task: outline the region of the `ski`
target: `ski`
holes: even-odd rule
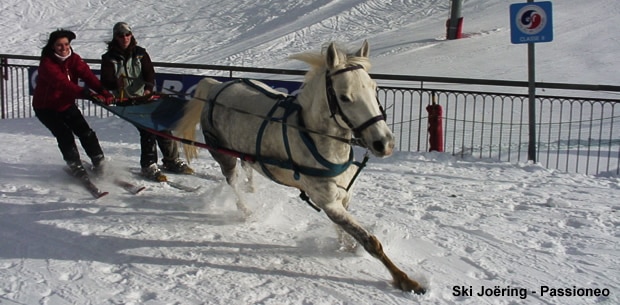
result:
[[[146,186],[138,185],[120,178],[114,178],[114,184],[135,195],[139,194],[141,192],[146,189]],[[94,173],[93,166],[92,164],[87,161],[82,161],[83,165],[90,171]]]
[[[203,173],[194,172],[190,174],[183,173],[179,173],[165,169],[162,169],[163,172],[167,174],[178,175],[191,176],[207,180],[217,181],[223,179],[220,177],[218,177],[214,175]]]
[[[184,184],[166,179],[166,181],[160,181],[161,184],[167,185],[173,188],[188,192],[194,192],[201,188],[201,186],[197,186],[195,187]],[[137,171],[132,168],[128,169],[132,174],[142,178],[146,179],[142,174],[140,171]],[[152,181],[155,182],[157,181]]]
[[[137,185],[128,181],[117,178],[115,178],[114,183],[116,185],[135,195],[139,194],[141,192],[146,189],[146,186],[142,185]]]
[[[66,173],[70,175],[72,177],[78,179],[85,188],[90,192],[93,197],[97,199],[109,194],[109,192],[103,191],[100,190],[90,179],[87,175],[86,175],[82,177],[75,177],[69,168],[64,168]]]
[[[176,182],[168,180],[164,182],[162,182],[174,188],[188,192],[194,192],[201,188],[201,186],[198,186],[194,187],[186,185]]]
[[[193,174],[189,174],[189,176],[192,176],[207,180],[215,181],[219,181],[223,180],[223,176],[221,177],[209,174],[196,172],[191,173]]]

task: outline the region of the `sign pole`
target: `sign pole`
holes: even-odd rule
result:
[[[536,163],[536,126],[535,91],[535,43],[528,43],[528,84],[529,106],[529,132],[528,155],[528,159]]]
[[[510,5],[511,25],[511,42],[516,44],[523,43],[527,43],[528,47],[528,96],[529,100],[528,107],[529,134],[528,147],[528,159],[536,163],[536,111],[535,78],[535,43],[545,42],[549,42],[553,40],[552,16],[552,6],[550,1],[536,2],[535,4],[533,0],[527,0],[527,3],[517,3]]]
[[[531,42],[528,45],[528,85],[529,107],[529,132],[528,155],[528,159],[535,163],[536,163],[536,125],[535,92],[535,44]],[[532,0],[528,0],[528,4],[534,1]]]

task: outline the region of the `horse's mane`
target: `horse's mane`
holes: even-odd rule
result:
[[[325,44],[322,48],[321,52],[307,52],[290,55],[288,58],[302,61],[306,63],[311,67],[305,78],[307,80],[313,77],[317,73],[324,72],[326,68],[326,51],[329,45],[330,44]],[[336,49],[340,58],[345,58],[346,65],[361,65],[366,71],[370,71],[371,65],[369,59],[365,57],[360,57],[355,55],[355,52],[349,51],[337,43],[335,43]]]

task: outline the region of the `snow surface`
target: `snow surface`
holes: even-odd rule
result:
[[[511,164],[482,159],[463,159],[441,153],[398,153],[387,159],[372,158],[356,182],[350,212],[379,238],[388,256],[403,270],[429,287],[422,297],[391,288],[390,276],[381,263],[359,248],[355,253],[341,251],[331,222],[298,199],[298,192],[256,176],[257,192],[241,194],[254,215],[244,220],[235,207],[233,193],[220,177],[218,165],[203,151],[192,167],[211,176],[211,180],[177,175],[171,178],[202,188],[191,194],[151,182],[143,194],[132,195],[104,180],[97,183],[112,194],[95,201],[63,172],[60,154],[48,130],[36,119],[0,120],[0,304],[475,304],[620,304],[619,232],[620,178],[587,176],[545,169],[536,164]],[[127,21],[155,61],[306,69],[302,64],[285,60],[288,54],[319,49],[322,43],[337,39],[355,47],[368,38],[374,72],[379,73],[526,80],[526,45],[510,45],[509,2],[498,0],[464,1],[465,39],[446,41],[444,35],[450,1],[428,0],[392,1],[315,0],[299,1],[81,1],[3,0],[0,4],[0,28],[5,35],[0,53],[38,55],[49,32],[61,26],[78,32],[73,48],[85,58],[100,58],[115,22]],[[615,85],[619,83],[617,21],[620,9],[618,0],[579,1],[567,0],[553,2],[554,42],[536,44],[537,81]],[[113,173],[139,182],[124,169],[138,166],[139,150],[137,130],[118,118],[88,119],[101,141]],[[608,289],[609,297],[554,297],[540,294],[542,285],[555,289],[590,288]],[[454,296],[461,285],[477,294],[481,287],[526,289],[527,296]]]

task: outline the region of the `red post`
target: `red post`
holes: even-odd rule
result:
[[[460,17],[458,20],[457,26],[456,37],[458,39],[464,38],[463,37],[463,17]]]
[[[426,108],[428,115],[428,121],[429,143],[430,146],[429,151],[435,151],[442,152],[444,151],[443,140],[442,113],[442,106],[436,103],[436,96],[434,92],[432,94],[432,104],[429,104]]]
[[[446,22],[446,37],[448,40],[459,39],[463,38],[463,17],[461,17],[457,19],[456,25],[451,25],[452,21],[452,20],[448,19]]]
[[[3,67],[3,73],[0,73],[0,74],[4,80],[8,80],[8,59],[6,58],[1,58],[0,61],[0,67]]]
[[[449,40],[462,38],[462,28],[463,24],[462,9],[462,4],[463,0],[451,0],[451,4],[450,17],[446,23],[447,30],[447,34],[446,38]]]

